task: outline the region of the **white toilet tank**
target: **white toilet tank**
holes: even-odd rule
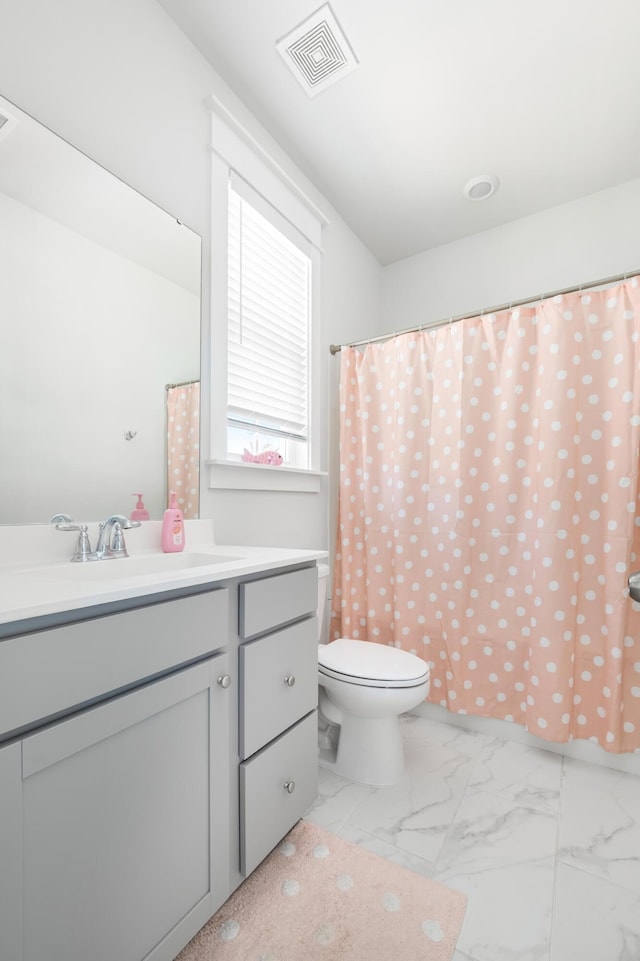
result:
[[[318,629],[318,639],[319,643],[325,643],[327,639],[325,636],[325,630],[327,619],[326,615],[329,571],[329,566],[325,564],[317,564],[318,578],[318,605],[317,609]]]

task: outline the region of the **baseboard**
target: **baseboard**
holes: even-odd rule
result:
[[[462,729],[535,747],[565,756],[572,759],[591,763],[623,772],[640,776],[640,753],[632,754],[613,754],[604,750],[598,745],[585,740],[576,740],[566,743],[550,742],[529,733],[521,726],[505,720],[452,713],[440,705],[425,702],[412,710],[411,714],[456,726]]]

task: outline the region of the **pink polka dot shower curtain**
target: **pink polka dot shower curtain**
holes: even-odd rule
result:
[[[640,750],[640,606],[628,599],[627,576],[639,567],[638,470],[640,435],[640,287],[636,277],[618,287],[553,297],[534,306],[485,315],[341,353],[339,525],[334,579],[332,637],[347,636],[393,645],[422,656],[431,664],[431,700],[457,712],[512,720],[549,741],[589,738],[613,753]]]
[[[183,513],[185,519],[199,518],[199,432],[200,382],[195,382],[167,387],[167,481],[168,491],[176,491],[178,504]]]

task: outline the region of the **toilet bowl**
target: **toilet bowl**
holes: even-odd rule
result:
[[[372,642],[340,637],[331,643],[318,645],[319,716],[320,742],[319,761],[321,766],[348,779],[377,786],[387,786],[397,783],[404,770],[404,754],[400,732],[399,715],[413,709],[427,697],[430,683],[429,667],[423,659],[404,651]],[[322,620],[328,569],[319,568],[319,624]]]

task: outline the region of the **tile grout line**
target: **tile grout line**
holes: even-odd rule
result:
[[[463,791],[461,793],[459,801],[452,815],[449,826],[439,850],[436,858],[433,863],[432,880],[438,880],[437,875],[438,866],[441,860],[442,854],[446,847],[451,836],[457,815],[466,797],[468,796],[469,788],[473,775],[479,763],[481,754],[488,740],[494,740],[486,735],[480,735],[480,745],[473,758],[473,763],[471,766],[468,778]],[[459,948],[456,943],[454,950],[454,955],[458,953],[464,961],[480,961],[477,957]],[[463,926],[460,933],[464,930],[464,919]]]
[[[367,786],[367,791],[356,801],[353,804],[344,820],[340,826],[340,831],[348,824],[350,824],[350,820],[354,813],[365,800],[373,795],[378,790],[371,786]],[[370,833],[369,831],[364,833]],[[376,835],[370,835],[374,837]]]
[[[361,786],[366,789],[360,798],[354,801],[347,811],[343,819],[339,820],[335,833],[339,834],[349,822],[355,811],[364,800],[374,794],[376,790],[373,786],[361,784]],[[338,775],[336,775],[331,772],[326,772],[332,777],[337,779],[335,780],[346,781]],[[359,782],[350,782],[353,784],[357,784]]]
[[[550,925],[549,956],[549,961],[553,961],[554,949],[554,935],[557,917],[557,906],[559,879],[558,867],[560,862],[560,842],[561,826],[564,809],[565,795],[565,772],[566,758],[562,756],[561,766],[560,789],[560,794],[558,808],[554,862],[554,867]]]
[[[436,878],[439,863],[453,831],[453,827],[458,813],[469,792],[469,787],[474,773],[479,762],[482,749],[486,745],[487,736],[482,734],[482,742],[479,749],[476,753],[464,789],[461,793],[459,801],[452,815],[448,828],[433,865],[433,873],[432,878]]]

